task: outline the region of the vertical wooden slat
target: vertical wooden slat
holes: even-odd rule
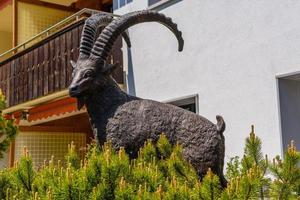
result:
[[[22,73],[23,67],[23,56],[22,56],[18,59],[19,61],[17,66],[18,70],[18,74],[17,78],[18,86],[18,99],[17,103],[19,103],[23,102],[23,71]]]
[[[2,77],[3,75],[2,82],[2,91],[8,100],[7,91],[7,84],[8,86],[7,81],[7,74],[8,76],[7,72],[7,68],[8,64],[6,64],[0,68],[2,68]]]
[[[77,54],[76,61],[78,59],[79,55],[79,50],[81,37],[82,33],[83,25],[80,25],[78,28],[78,38],[76,46],[77,46]]]
[[[75,62],[76,61],[78,57],[78,53],[79,47],[78,49],[79,45],[78,46],[79,42],[79,38],[78,31],[79,31],[78,26],[76,29],[75,27],[72,31],[72,55],[73,53],[72,58]]]
[[[81,38],[83,27],[85,25],[82,24],[78,26],[79,42],[80,45],[80,43]]]
[[[17,72],[16,74],[17,69],[16,68],[16,64],[18,61],[16,58],[13,63],[12,69],[13,67],[12,74],[13,72],[12,77],[13,86],[12,90],[13,100],[13,104],[11,105],[15,105],[17,102],[17,95],[16,93],[18,85],[16,85],[16,80]]]
[[[55,45],[54,40],[51,40],[50,43],[50,56],[49,61],[50,59],[49,74],[49,88],[48,86],[49,93],[52,93],[54,90],[54,77],[55,61]]]
[[[10,105],[8,106],[14,105],[14,88],[15,90],[14,83],[14,61],[15,63],[14,59],[10,64],[10,93],[9,91],[10,97]]]
[[[56,38],[55,39],[55,63],[54,80],[54,85],[55,91],[58,91],[60,88],[60,66],[61,62],[60,57],[60,38],[58,37]]]
[[[8,98],[7,95],[7,65],[9,64],[5,64],[5,65],[1,67],[1,71],[0,74],[1,72],[0,77],[2,73],[2,82],[1,89],[3,93],[6,97],[7,98]]]
[[[19,82],[18,84],[19,76],[18,78],[19,72],[19,67],[18,69],[19,63],[19,58],[17,58],[16,60],[15,58],[14,67],[14,104],[15,106],[18,102],[19,98]]]
[[[7,63],[4,68],[4,75],[5,83],[4,81],[5,92],[7,103],[8,105],[9,103],[9,63]]]
[[[18,100],[18,88],[17,75],[18,71],[17,73],[18,68],[17,70],[18,63],[17,65],[18,61],[18,58],[14,60],[13,65],[14,70],[13,77],[14,87],[13,89],[14,101],[13,105],[17,104]]]
[[[9,101],[9,95],[8,97],[9,93],[9,77],[8,79],[9,75],[9,63],[7,63],[4,68],[4,77],[5,83],[4,81],[5,87],[5,93],[7,101]]]
[[[17,91],[17,102],[18,104],[21,100],[21,93],[22,85],[21,78],[22,62],[22,57],[20,57],[16,60],[18,61],[16,65],[17,71],[16,81]]]
[[[43,85],[44,73],[44,51],[43,47],[44,47],[43,45],[38,48],[39,56],[39,60],[38,75],[39,79],[38,80],[38,97],[43,96],[44,92],[43,94],[44,89]]]
[[[25,73],[26,75],[25,71],[27,66],[25,66],[25,56],[24,54],[21,58],[22,65],[21,72],[21,78],[22,90],[20,94],[20,103],[24,102],[25,101],[27,100],[24,98],[25,94],[24,95],[25,91],[26,84],[25,81]]]
[[[10,67],[11,63],[7,63],[6,66],[6,78],[7,82],[6,80],[7,88],[6,92],[7,104],[9,107],[10,103]]]
[[[18,104],[19,98],[19,86],[20,88],[19,83],[19,58],[16,58],[14,64],[14,105]]]
[[[24,66],[23,60],[23,56],[21,56],[20,58],[19,56],[19,61],[18,65],[19,63],[18,68],[19,68],[18,73],[18,92],[19,96],[18,99],[18,103],[22,103],[24,101],[23,97],[23,93],[24,89],[23,90],[24,85],[23,80],[23,66],[24,68],[23,64]]]
[[[71,54],[72,46],[72,32],[70,31],[66,33],[66,41],[67,51],[66,49],[67,55],[67,73],[66,77],[67,85],[69,85],[71,81],[72,75],[72,67],[70,63],[70,62],[72,59],[72,52]]]
[[[7,75],[6,68],[7,68],[7,64],[3,66],[0,68],[1,72],[0,70],[0,75],[2,80],[1,83],[1,89],[4,95],[6,96],[7,94],[7,83],[6,85],[7,81],[7,77],[6,79]]]
[[[61,58],[60,73],[60,85],[61,89],[62,89],[66,88],[66,47],[65,34],[64,34],[60,36],[60,46],[61,44],[60,52],[61,50],[60,54]]]
[[[34,66],[34,60],[33,51],[30,51],[28,54],[28,67],[27,71],[28,77],[28,85],[27,89],[28,93],[28,100],[32,99],[33,97],[33,78],[34,70],[33,72]]]
[[[24,87],[23,97],[23,101],[27,101],[28,99],[28,67],[29,69],[28,60],[28,53],[27,53],[22,57],[24,58],[23,63],[23,67],[24,77],[23,82],[24,86],[23,89]]]
[[[44,70],[43,83],[44,81],[43,86],[44,86],[43,91],[44,94],[48,94],[48,86],[49,69],[50,64],[49,59],[49,44],[48,42],[42,46],[44,46]]]
[[[33,50],[34,60],[33,75],[33,98],[37,98],[38,96],[38,78],[39,80],[38,73],[38,64],[39,66],[38,60],[39,62],[38,56],[39,58],[39,52],[37,48]]]

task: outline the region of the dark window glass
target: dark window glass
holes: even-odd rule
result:
[[[113,0],[113,10],[114,10],[118,9],[119,5],[118,7],[118,0]]]
[[[148,6],[150,6],[162,0],[148,0]]]
[[[122,7],[129,3],[130,3],[134,0],[113,0],[113,10],[117,10],[117,9]]]
[[[121,7],[125,5],[126,4],[126,0],[119,0],[120,2],[120,6],[118,7]]]
[[[178,106],[182,108],[190,111],[196,113],[196,107],[195,103],[190,104]]]
[[[193,96],[191,97],[182,98],[177,100],[176,100],[168,102],[168,103],[179,107],[195,113],[197,113],[197,105],[196,103],[198,98],[197,96]]]

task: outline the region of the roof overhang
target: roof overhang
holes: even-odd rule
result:
[[[17,119],[17,121],[18,125],[23,126],[31,126],[40,124],[52,121],[69,117],[84,113],[86,113],[86,111],[85,107],[80,110],[77,109],[77,101],[75,98],[67,97],[56,101],[50,102],[46,104],[38,106],[35,107],[30,109],[23,114],[19,112],[20,113],[15,113],[14,115]]]
[[[85,108],[78,110],[77,107],[77,102],[76,98],[69,97],[67,89],[63,91],[58,92],[24,103],[8,108],[2,111],[4,115],[15,118],[18,125],[23,126],[31,126],[40,124],[51,121],[68,117],[87,112]]]
[[[24,126],[31,126],[51,121],[68,117],[87,112],[85,107],[79,111],[77,108],[77,99],[70,97],[67,89],[62,91],[58,92],[45,96],[23,103],[13,106],[3,110],[2,112],[4,115],[11,116],[17,119],[17,124]],[[125,86],[122,84],[119,85],[123,90]],[[24,120],[24,113],[27,115]]]
[[[39,98],[23,103],[7,108],[2,111],[3,114],[12,114],[15,112],[21,111],[28,110],[37,106],[40,105],[46,104],[50,102],[57,101],[57,100],[65,98],[69,96],[68,91],[69,90],[65,90],[58,92],[45,96]]]

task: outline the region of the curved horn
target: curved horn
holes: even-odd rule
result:
[[[100,35],[95,43],[91,53],[91,57],[96,59],[100,59],[104,64],[118,36],[130,27],[136,24],[147,22],[156,22],[160,23],[165,26],[174,33],[178,41],[178,51],[182,51],[183,49],[184,42],[181,31],[178,31],[177,24],[173,23],[171,18],[169,18],[162,14],[154,11],[148,10],[144,10],[142,11],[138,11],[127,14],[121,17],[116,19],[104,28]]]
[[[80,43],[79,52],[79,58],[86,57],[86,58],[90,56],[90,53],[92,48],[94,44],[96,33],[97,35],[97,30],[98,30],[106,26],[113,21],[113,16],[107,13],[100,13],[98,14],[93,15],[86,20],[83,29]],[[128,47],[131,47],[131,43],[129,37],[125,31],[122,35]]]
[[[93,15],[86,20],[83,28],[82,33],[79,50],[79,57],[88,57],[90,54],[90,52],[94,43],[95,38],[97,31],[98,23],[100,23],[103,21],[107,20],[108,17],[112,18],[106,14],[102,13],[97,14]],[[109,23],[109,21],[106,22]]]

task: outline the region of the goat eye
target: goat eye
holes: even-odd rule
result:
[[[86,78],[87,78],[91,77],[93,73],[91,73],[93,72],[89,70],[85,72],[83,77]]]

